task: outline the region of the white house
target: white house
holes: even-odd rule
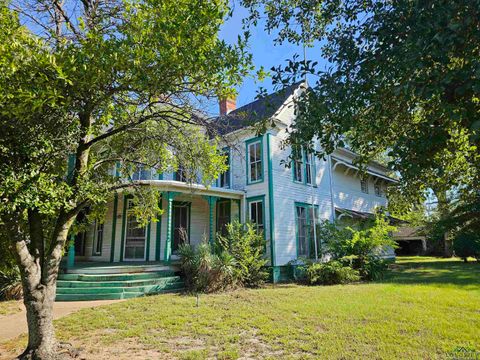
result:
[[[386,206],[385,187],[394,180],[386,175],[386,169],[379,164],[373,163],[368,167],[368,177],[363,177],[352,163],[356,154],[346,149],[338,149],[325,160],[304,153],[298,155],[299,161],[287,168],[284,163],[293,150],[282,146],[282,142],[287,136],[287,130],[294,120],[293,98],[303,91],[300,83],[280,92],[235,109],[235,101],[227,100],[220,103],[221,115],[217,121],[223,125],[224,146],[228,156],[229,170],[219,178],[214,186],[207,188],[202,185],[190,185],[184,182],[181,172],[158,175],[148,171],[137,174],[136,180],[147,182],[162,191],[161,207],[164,211],[159,221],[142,228],[138,227],[134,216],[129,215],[129,198],[119,192],[109,205],[105,223],[95,224],[89,232],[77,235],[75,242],[75,259],[80,261],[115,262],[139,261],[144,262],[157,261],[168,262],[175,258],[175,253],[184,238],[192,244],[198,244],[204,239],[213,240],[216,232],[223,230],[225,224],[236,219],[255,223],[264,234],[267,243],[266,254],[273,269],[273,280],[278,281],[285,276],[288,262],[299,257],[314,257],[313,230],[313,219],[332,219],[359,214],[372,213],[377,206]],[[261,136],[256,135],[252,123],[267,117],[273,125]]]

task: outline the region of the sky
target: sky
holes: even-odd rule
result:
[[[287,59],[290,59],[296,53],[303,57],[303,48],[294,46],[290,44],[284,44],[281,46],[274,46],[274,36],[267,33],[263,28],[263,24],[259,24],[257,28],[251,29],[250,47],[250,51],[253,55],[254,66],[258,67],[262,66],[268,71],[273,66],[284,65]],[[238,35],[242,33],[242,19],[248,15],[248,11],[244,8],[240,7],[237,2],[234,6],[233,16],[226,21],[221,30],[220,37],[229,43],[235,42]],[[237,108],[254,100],[260,86],[264,87],[270,94],[273,90],[271,79],[267,77],[263,83],[258,82],[251,78],[246,78],[242,87],[238,88]],[[315,55],[317,62],[319,59],[319,51],[314,48],[307,49],[307,59]],[[217,109],[211,109],[218,112],[218,106]]]

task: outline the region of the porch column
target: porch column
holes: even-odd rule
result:
[[[172,249],[171,245],[173,236],[172,231],[173,233],[172,222],[172,206],[174,198],[179,194],[176,192],[167,192],[166,198],[167,202],[167,208],[166,212],[167,218],[167,233],[165,246],[164,257],[164,261],[168,263],[170,261]]]
[[[218,197],[212,196],[208,196],[207,201],[208,199],[209,207],[209,241],[210,245],[213,245],[214,239],[215,230],[214,211],[215,206],[218,199]]]
[[[74,235],[71,235],[70,237],[68,249],[67,264],[67,269],[73,268],[75,261],[75,245],[74,243],[75,239]]]

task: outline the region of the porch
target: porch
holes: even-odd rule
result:
[[[145,227],[139,226],[132,211],[132,202],[126,193],[117,193],[108,206],[105,222],[98,224],[92,224],[86,232],[77,235],[71,239],[65,268],[67,272],[76,271],[114,271],[115,266],[111,265],[121,263],[125,271],[127,264],[160,265],[170,265],[176,258],[176,252],[182,243],[198,244],[203,241],[213,242],[218,231],[223,231],[226,224],[234,220],[243,221],[244,191],[198,185],[168,180],[142,180],[138,183],[147,184],[160,190],[162,194],[159,204],[162,213],[156,222],[151,222]],[[81,267],[76,266],[80,261]]]

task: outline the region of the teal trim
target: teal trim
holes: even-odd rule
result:
[[[161,173],[159,173],[158,176],[158,180],[163,180],[163,172]]]
[[[71,235],[69,244],[68,248],[67,267],[68,268],[73,268],[75,263],[75,236],[73,235]]]
[[[124,258],[124,246],[126,231],[126,218],[128,199],[132,196],[124,195],[123,199],[123,203],[122,222],[122,230],[121,241],[120,258],[120,262],[122,262]]]
[[[241,223],[241,201],[242,200],[238,199],[235,201],[237,202],[238,212],[238,222]]]
[[[116,233],[116,229],[118,201],[118,195],[116,192],[114,195],[113,213],[112,220],[112,232],[111,241],[110,258],[110,262],[114,262],[115,249]]]
[[[115,169],[115,177],[120,177],[120,163],[118,162],[116,162]]]
[[[308,209],[312,208],[312,204],[300,202],[294,202],[294,214],[295,218],[296,238],[296,253],[297,259],[299,256],[298,250],[299,248],[299,242],[298,229],[297,206],[299,207],[303,207],[307,209]],[[306,211],[306,216],[307,224],[311,225],[312,219],[310,219],[310,211]],[[307,240],[310,247],[312,239],[310,239],[310,233],[309,233],[305,235],[309,238]],[[318,218],[318,212],[319,206],[315,204],[314,206],[315,210],[315,215],[316,213]],[[313,223],[315,227],[315,220]]]
[[[150,249],[151,230],[151,221],[150,221],[147,226],[146,230],[147,234],[146,235],[146,246],[145,257],[145,261],[149,261]]]
[[[161,236],[162,220],[162,216],[161,214],[158,218],[156,229],[156,238],[155,255],[155,259],[156,261],[160,261],[161,243]],[[161,211],[163,208],[163,194],[162,192],[159,202],[159,207]]]
[[[263,136],[257,136],[259,137],[252,138],[245,141],[246,147],[246,185],[261,183],[264,181],[264,164],[263,143]],[[261,165],[261,178],[255,181],[250,181],[249,168],[250,163],[249,162],[250,158],[249,153],[249,145],[250,145],[257,142],[261,143],[260,144],[260,151],[261,157],[260,155]]]
[[[274,227],[274,209],[273,176],[272,155],[270,149],[270,139],[271,135],[269,132],[267,135],[267,146],[268,168],[268,179],[269,211],[269,226],[270,232],[271,262],[271,266],[275,266],[276,261],[275,260],[275,250]]]

